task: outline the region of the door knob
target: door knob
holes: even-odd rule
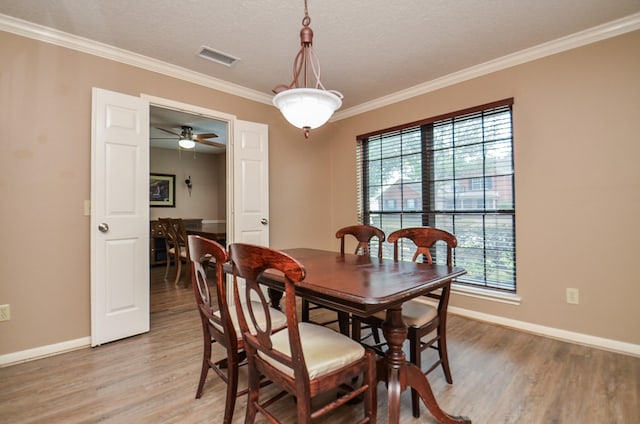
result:
[[[103,233],[104,233],[108,232],[109,228],[108,224],[106,223],[101,223],[100,225],[99,223],[98,230]]]
[[[261,223],[261,224],[266,226],[268,224],[268,220],[265,218],[264,218],[260,221]]]

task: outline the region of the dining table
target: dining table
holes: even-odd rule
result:
[[[382,329],[388,347],[383,358],[377,362],[377,380],[386,382],[388,402],[388,423],[393,424],[400,422],[400,396],[406,390],[411,387],[418,392],[429,412],[439,423],[472,423],[468,417],[450,415],[439,406],[426,376],[419,367],[407,361],[402,347],[409,331],[402,314],[402,306],[404,302],[432,291],[438,290],[466,272],[462,267],[401,261],[396,262],[390,259],[305,248],[294,248],[281,250],[300,262],[306,270],[306,278],[296,286],[296,294],[313,302],[338,310],[364,317],[386,310],[386,317]],[[266,271],[259,281],[267,286],[273,307],[279,308],[284,282],[281,274]]]
[[[225,245],[226,241],[226,223],[211,223],[194,222],[190,223],[185,223],[185,230],[188,235],[196,235],[213,240]]]

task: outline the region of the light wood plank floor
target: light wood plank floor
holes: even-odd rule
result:
[[[87,348],[31,362],[0,368],[0,423],[221,423],[224,407],[224,384],[211,372],[202,399],[194,400],[201,362],[201,329],[191,287],[176,287],[163,281],[164,267],[153,267],[152,272],[151,332],[95,348]],[[477,424],[497,423],[640,424],[640,359],[548,339],[451,315],[449,323],[449,346],[454,385],[447,385],[440,369],[429,376],[435,395],[444,410],[455,415],[467,415]],[[362,405],[345,406],[323,422],[350,424],[361,416]],[[421,419],[413,419],[410,410],[410,396],[407,391],[402,397],[402,423],[435,423],[424,407]],[[290,398],[279,402],[285,422],[295,422],[294,405]],[[386,401],[384,384],[378,386],[379,402],[379,422],[386,422]],[[244,422],[245,398],[239,398],[236,406],[234,423]]]

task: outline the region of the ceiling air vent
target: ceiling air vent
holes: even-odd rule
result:
[[[230,67],[240,60],[240,59],[210,48],[203,45],[198,55],[198,56],[215,62]]]

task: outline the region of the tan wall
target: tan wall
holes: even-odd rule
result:
[[[640,294],[639,273],[633,261],[640,229],[636,217],[640,215],[640,168],[633,163],[640,153],[637,131],[639,107],[640,31],[483,77],[359,116],[328,124],[306,140],[283,120],[275,108],[140,69],[6,33],[0,32],[3,56],[0,66],[0,195],[4,235],[1,245],[0,304],[11,303],[12,320],[0,323],[0,355],[86,337],[90,335],[89,218],[83,215],[83,200],[90,198],[91,86],[133,95],[146,94],[236,115],[240,119],[268,123],[270,139],[270,243],[277,248],[304,246],[336,249],[335,228],[356,221],[355,135],[508,97],[515,97],[514,115],[516,171],[518,283],[523,305],[511,306],[456,296],[453,305],[501,316],[632,343],[640,344],[640,315],[635,304]],[[579,287],[581,304],[573,307],[564,302],[564,287]]]
[[[636,32],[559,54],[443,89],[339,122],[329,141],[331,146],[332,229],[356,221],[356,195],[354,141],[357,135],[510,97],[514,98],[514,110],[517,282],[521,305],[515,306],[457,295],[452,298],[452,306],[556,328],[640,345],[640,269],[638,262],[640,231],[640,165],[640,140],[638,123],[640,116],[640,33]],[[568,305],[565,300],[565,289],[569,287],[580,289],[580,305]]]
[[[150,148],[150,172],[176,175],[175,207],[151,207],[149,213],[152,220],[162,217],[200,218],[206,220],[226,221],[226,154],[194,154],[190,152],[180,151],[158,148]],[[184,181],[187,177],[191,177],[192,188],[190,193]]]
[[[0,304],[11,304],[11,321],[0,322],[0,355],[82,338],[90,336],[90,301],[89,218],[83,215],[84,199],[90,199],[91,89],[97,87],[132,95],[144,94],[232,114],[240,119],[268,124],[270,140],[270,219],[271,243],[278,246],[308,245],[330,228],[326,207],[328,192],[323,165],[329,161],[329,152],[325,145],[305,141],[300,132],[288,124],[273,106],[259,103],[130,66],[7,33],[0,32],[1,59],[0,64],[0,190],[3,240],[0,244]],[[198,190],[202,182],[194,181],[194,190]]]

